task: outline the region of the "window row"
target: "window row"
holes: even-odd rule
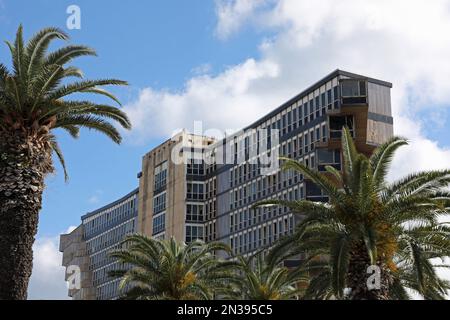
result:
[[[271,195],[284,189],[298,184],[303,181],[303,175],[296,171],[290,170],[285,171],[279,170],[274,175],[262,176],[259,178],[242,186],[237,187],[229,191],[229,200],[230,210],[232,210],[247,205]],[[311,168],[315,168],[315,154],[311,154],[308,156],[300,159],[299,161]]]
[[[205,239],[203,239],[207,242],[215,241],[217,236],[216,229],[216,220],[213,220],[205,224]]]
[[[258,250],[264,247],[271,245],[281,237],[292,233],[294,226],[294,218],[291,214],[286,216],[269,222],[268,223],[230,237],[230,246],[234,254],[243,254],[254,250]]]
[[[133,197],[133,198],[111,208],[106,209],[102,212],[97,214],[93,217],[83,220],[84,231],[84,235],[87,240],[93,235],[97,233],[107,229],[127,219],[137,215],[137,197]]]
[[[87,241],[87,248],[88,254],[93,254],[99,251],[121,242],[125,236],[135,232],[136,226],[136,217],[124,223],[98,236]]]
[[[253,226],[264,222],[273,218],[284,214],[288,212],[287,207],[275,206],[271,206],[269,207],[263,207],[257,208],[247,207],[234,212],[230,213],[229,218],[230,233],[238,232],[239,231]],[[290,189],[286,192],[277,194],[278,198],[291,201],[305,199],[303,184]]]
[[[325,142],[328,137],[327,123],[323,122],[315,127],[305,131],[290,139],[278,145],[278,155],[296,159],[315,150],[315,143],[320,142]],[[236,166],[229,171],[229,177],[230,187],[236,186],[251,180],[261,175],[261,165],[256,163],[251,163],[247,162]]]

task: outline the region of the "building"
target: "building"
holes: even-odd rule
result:
[[[391,115],[390,83],[340,70],[336,70],[262,118],[256,121],[237,135],[227,140],[231,145],[233,159],[244,159],[231,164],[218,165],[213,175],[217,178],[216,240],[228,243],[236,254],[250,254],[264,247],[269,247],[282,236],[292,232],[295,225],[295,218],[286,208],[276,207],[268,207],[251,210],[252,205],[261,200],[272,198],[295,200],[304,199],[326,202],[327,198],[316,185],[302,176],[291,171],[283,172],[278,169],[262,175],[259,165],[250,165],[252,150],[267,145],[267,149],[282,156],[293,158],[316,170],[325,171],[326,164],[341,170],[340,138],[343,125],[348,126],[352,133],[359,151],[369,154],[380,144],[384,142],[393,135],[393,119]],[[275,144],[270,142],[271,130],[278,130],[279,143]],[[258,134],[268,130],[266,135]]]
[[[274,207],[251,209],[259,201],[276,197],[293,200],[306,199],[326,202],[327,196],[309,180],[294,172],[280,170],[278,156],[294,158],[319,171],[325,171],[326,164],[341,170],[340,136],[343,126],[348,126],[354,138],[359,151],[368,154],[393,135],[393,119],[391,114],[390,83],[340,70],[336,70],[252,124],[240,131],[219,140],[209,137],[182,132],[155,148],[143,157],[142,170],[138,175],[139,180],[137,232],[159,239],[174,238],[179,241],[189,242],[195,239],[226,242],[236,254],[249,255],[260,249],[268,248],[279,238],[290,233],[296,224],[295,217],[286,208]],[[85,239],[89,251],[91,240],[85,230]],[[94,276],[94,280],[108,281],[102,276]]]
[[[60,249],[63,253],[63,264],[67,269],[71,266],[79,266],[81,270],[81,278],[85,281],[81,281],[81,289],[69,290],[69,296],[76,300],[80,299],[85,300],[95,299],[104,300],[117,299],[120,294],[118,286],[120,279],[111,279],[108,275],[109,271],[124,268],[107,255],[112,250],[120,248],[122,242],[126,236],[137,232],[138,198],[138,188],[120,199],[106,206],[82,216],[82,222],[80,226],[69,234],[61,236],[60,245]],[[68,270],[67,274],[71,274]]]
[[[191,134],[183,131],[155,148],[143,157],[142,166],[142,171],[139,175],[139,203],[138,232],[159,239],[174,237],[179,241],[190,241],[198,238],[203,239],[209,235],[204,234],[205,214],[206,196],[208,184],[205,180],[205,175],[212,170],[201,163],[196,163],[196,159],[190,157],[196,153],[190,147],[196,146],[201,155],[203,150],[214,144],[215,139]]]

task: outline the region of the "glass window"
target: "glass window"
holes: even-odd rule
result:
[[[152,230],[153,234],[154,235],[158,234],[164,231],[165,231],[165,212],[154,217],[153,220]]]

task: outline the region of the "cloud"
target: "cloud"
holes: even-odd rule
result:
[[[91,204],[95,205],[99,203],[101,201],[101,197],[103,193],[103,191],[101,190],[96,190],[93,195],[91,195],[88,199],[88,203]]]
[[[212,69],[212,65],[209,63],[205,63],[198,66],[197,66],[190,71],[196,76],[203,75],[210,73]]]
[[[28,299],[33,300],[65,300],[69,299],[67,292],[67,286],[64,280],[65,276],[65,268],[61,266],[62,260],[62,253],[59,252],[59,235],[54,237],[45,237],[37,239],[33,246],[34,255],[33,264],[33,270],[28,289]],[[69,233],[77,227],[69,227],[65,233]]]
[[[65,300],[69,299],[67,292],[68,292],[66,282],[64,281],[65,275],[65,268],[61,266],[62,260],[62,253],[59,252],[59,235],[52,237],[43,237],[36,240],[33,246],[33,250],[34,254],[33,259],[33,270],[28,289],[28,299],[33,300],[51,299],[52,300]],[[67,234],[76,229],[76,226],[71,226],[62,234]]]
[[[391,180],[397,179],[406,175],[414,171],[421,171],[450,168],[450,147],[440,147],[436,141],[433,141],[422,136],[422,128],[420,123],[407,118],[398,116],[395,120],[397,134],[407,137],[411,143],[407,146],[403,147],[399,150],[394,158],[391,171],[389,176]]]
[[[216,13],[218,20],[216,28],[216,35],[221,39],[225,39],[239,30],[246,21],[247,18],[251,18],[256,10],[262,7],[272,1],[266,0],[216,0]]]
[[[88,202],[91,204],[97,204],[99,201],[99,199],[97,195],[92,195],[94,196],[89,197]]]
[[[253,59],[249,59],[240,64],[229,68],[218,76],[202,75],[191,78],[186,84],[185,88],[181,92],[159,91],[149,88],[145,88],[141,90],[137,99],[124,107],[133,124],[133,130],[129,133],[125,133],[129,141],[138,142],[144,142],[152,138],[166,138],[171,135],[176,128],[192,128],[195,120],[201,120],[205,130],[210,128],[227,129],[238,129],[248,124],[249,119],[255,119],[272,109],[274,105],[280,101],[278,94],[270,94],[270,87],[267,87],[267,79],[275,78],[279,75],[277,65],[268,61],[262,61],[258,62]]]

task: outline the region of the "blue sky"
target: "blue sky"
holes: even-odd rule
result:
[[[32,298],[62,298],[66,295],[58,250],[58,234],[80,223],[80,216],[126,194],[138,185],[136,174],[140,171],[141,157],[153,147],[169,137],[176,128],[191,127],[194,120],[203,120],[206,128],[238,129],[273,109],[312,83],[338,68],[393,82],[392,103],[396,133],[407,137],[412,141],[394,160],[391,178],[397,178],[412,171],[450,167],[450,133],[449,118],[450,96],[450,34],[442,31],[450,29],[450,0],[430,2],[423,0],[342,0],[216,0],[102,1],[74,0],[0,0],[0,40],[12,40],[19,24],[23,23],[26,38],[45,26],[58,26],[70,34],[72,43],[89,45],[96,49],[99,56],[80,59],[74,63],[84,71],[86,78],[113,77],[129,81],[131,86],[111,89],[122,102],[133,123],[134,129],[125,135],[124,143],[118,147],[104,137],[92,132],[83,132],[77,141],[63,134],[58,134],[68,167],[70,182],[65,184],[59,165],[57,175],[48,177],[35,252],[35,265],[30,292]],[[67,7],[74,4],[81,8],[81,30],[66,30]],[[7,47],[0,45],[0,61],[8,64],[10,59]]]
[[[198,0],[189,1],[134,1],[133,5],[123,1],[76,1],[77,5],[81,8],[82,30],[66,30],[66,9],[73,1],[4,1],[0,16],[1,40],[13,38],[19,23],[23,23],[26,38],[44,26],[58,26],[70,34],[72,43],[91,45],[97,50],[99,57],[80,59],[75,63],[83,69],[87,78],[113,77],[130,81],[130,88],[112,88],[123,104],[133,99],[139,88],[150,86],[157,89],[181,90],[187,78],[191,77],[197,67],[208,64],[213,72],[220,72],[228,65],[233,65],[250,56],[256,55],[258,39],[250,32],[242,34],[229,42],[222,42],[213,35],[216,21],[214,2]],[[77,142],[64,134],[59,135],[68,165],[70,180],[67,185],[59,171],[57,175],[48,178],[39,227],[39,236],[51,236],[79,223],[81,215],[127,193],[138,185],[136,175],[140,169],[141,157],[155,145],[160,143],[161,139],[152,139],[138,146],[127,143],[117,146],[96,133],[84,132]],[[10,62],[6,45],[0,48],[0,61]]]

